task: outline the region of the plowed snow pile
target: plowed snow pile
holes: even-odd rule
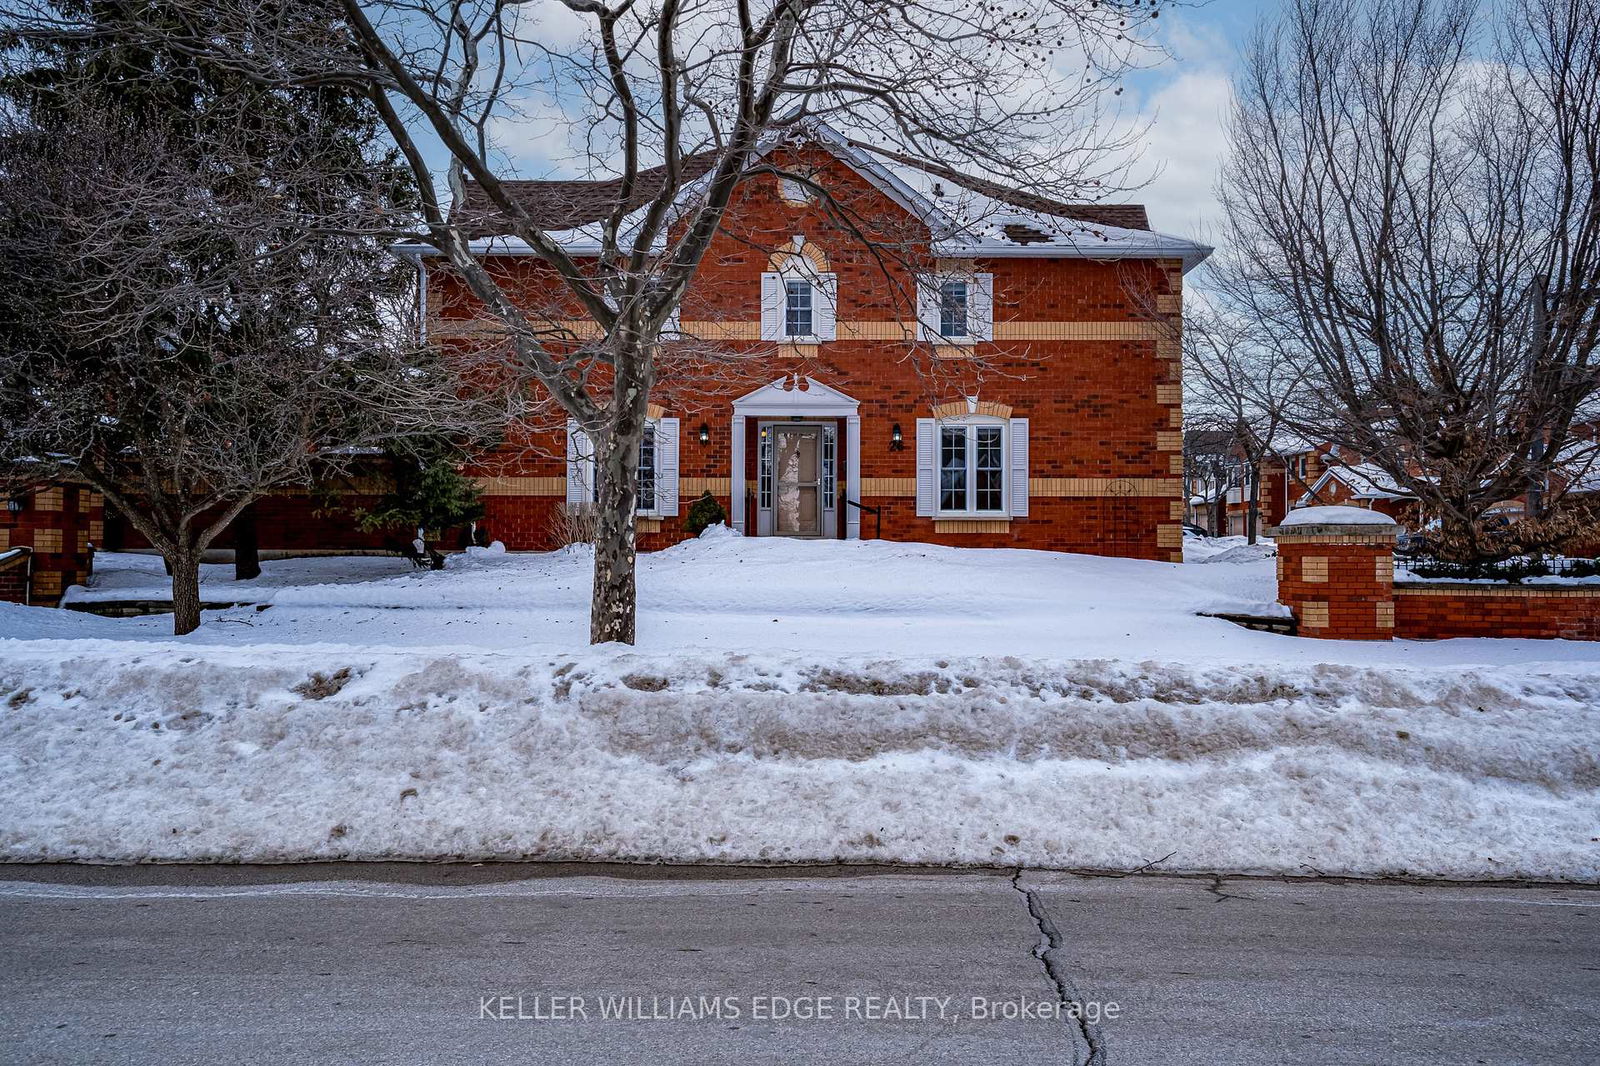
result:
[[[1170,855],[1158,869],[1600,880],[1600,675],[1591,667],[1223,666],[1163,662],[916,658],[888,661],[775,653],[530,655],[302,646],[209,647],[92,640],[12,642],[0,658],[0,858],[96,861],[277,861],[348,858],[510,858],[768,862],[830,860],[1130,869]]]

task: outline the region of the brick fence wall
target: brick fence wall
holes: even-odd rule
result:
[[[1477,637],[1600,640],[1600,585],[1494,585],[1463,583],[1394,583],[1394,553],[1397,525],[1343,525],[1332,522],[1278,527],[1268,531],[1278,542],[1278,600],[1292,609],[1300,635],[1337,639],[1435,639]]]
[[[1517,637],[1551,639],[1600,640],[1600,586],[1559,587],[1544,585],[1509,586],[1417,583],[1395,586],[1395,636],[1414,639],[1436,639],[1454,637]]]

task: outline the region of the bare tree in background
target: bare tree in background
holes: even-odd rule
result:
[[[776,173],[764,149],[820,119],[918,161],[976,170],[1015,188],[1070,198],[1101,193],[1122,141],[1101,107],[1110,80],[1126,63],[1156,6],[1116,0],[1046,0],[1022,7],[839,0],[659,0],[566,0],[541,5],[460,0],[343,0],[300,4],[252,0],[174,0],[148,31],[269,84],[339,85],[368,95],[411,168],[421,192],[422,225],[413,235],[441,252],[508,338],[518,366],[583,430],[595,449],[598,475],[591,641],[635,641],[634,522],[638,452],[669,319],[693,281],[738,185],[754,175]],[[493,136],[516,122],[536,90],[578,130],[587,175],[613,179],[611,211],[585,234],[599,251],[577,255],[562,234],[538,223],[512,193]],[[475,200],[557,277],[567,302],[594,327],[575,337],[522,305],[473,240],[476,218],[450,207],[466,202],[470,183]],[[830,195],[804,174],[787,174],[822,197]],[[37,32],[74,33],[70,19]]]
[[[1287,437],[1291,434],[1288,412],[1304,386],[1305,368],[1303,362],[1286,358],[1282,351],[1256,337],[1253,324],[1213,309],[1191,308],[1181,324],[1185,380],[1185,422],[1188,427],[1225,434],[1238,468],[1241,492],[1246,506],[1245,535],[1253,545],[1260,534],[1260,502],[1261,474],[1265,463],[1283,459]]]
[[[1285,420],[1303,435],[1353,449],[1443,521],[1446,550],[1469,557],[1483,552],[1482,517],[1495,502],[1540,490],[1572,450],[1574,425],[1600,389],[1600,119],[1600,4],[1593,0],[1509,0],[1503,7],[1458,0],[1294,0],[1255,35],[1238,78],[1222,192],[1227,214],[1226,255],[1217,272],[1232,312],[1260,324],[1262,340],[1278,357],[1304,365],[1304,381]]]

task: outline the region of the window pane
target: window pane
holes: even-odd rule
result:
[[[647,426],[640,445],[640,456],[638,474],[638,498],[637,509],[643,511],[653,511],[656,506],[656,484],[657,478],[655,429]]]
[[[947,338],[964,337],[968,335],[967,315],[968,289],[966,281],[944,281],[940,288],[940,333]]]
[[[964,427],[941,427],[940,440],[940,509],[947,511],[961,511],[967,509],[967,490],[968,480],[967,457],[967,435]]]
[[[998,511],[1003,509],[1003,438],[1001,426],[978,426],[976,430],[975,481],[976,495],[975,509],[982,511]]]
[[[789,336],[809,336],[813,334],[813,289],[811,283],[804,281],[791,280],[786,282],[785,333]]]

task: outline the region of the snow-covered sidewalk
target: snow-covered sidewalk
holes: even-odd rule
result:
[[[1600,772],[1594,742],[1600,679],[1594,672],[1331,667],[1248,669],[1099,661],[1040,664],[1011,658],[823,661],[813,657],[451,654],[298,648],[211,651],[91,642],[73,650],[53,642],[9,647],[0,665],[1,856],[13,860],[281,861],[330,858],[603,859],[738,862],[831,861],[979,864],[1128,869],[1168,856],[1159,869],[1596,880]]]

